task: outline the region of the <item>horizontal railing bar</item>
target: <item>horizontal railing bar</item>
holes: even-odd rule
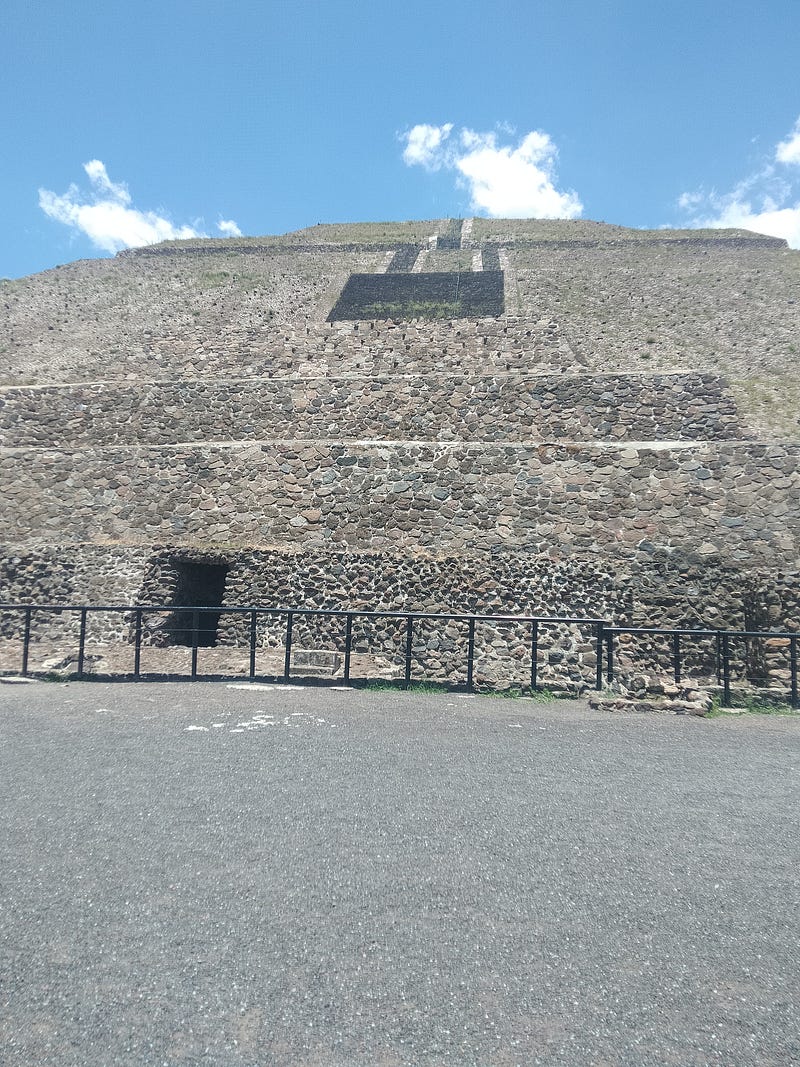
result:
[[[374,611],[367,609],[340,608],[336,609],[224,605],[82,604],[0,603],[0,610],[8,611],[105,612],[197,612],[223,614],[249,614],[254,611],[261,615],[281,616],[286,614],[329,617],[391,618],[406,619],[411,614],[417,619],[436,619],[469,623],[470,619],[495,622],[543,623],[603,626],[606,633],[696,636],[709,636],[726,633],[731,637],[775,638],[790,638],[797,635],[797,631],[764,631],[662,627],[638,627],[613,625],[593,617],[572,617],[566,616],[421,612],[417,610]]]
[[[480,621],[529,623],[533,622],[596,626],[603,621],[596,618],[578,618],[555,616],[470,614],[464,613],[426,613],[415,610],[403,611],[375,611],[345,608],[334,609],[290,608],[263,607],[256,605],[240,606],[162,605],[20,604],[0,604],[0,610],[35,610],[50,611],[147,612],[199,612],[222,614],[243,614],[255,611],[262,615],[285,615],[290,612],[294,615],[341,617],[393,618],[406,619],[411,614],[416,619],[436,619],[469,622],[470,618]]]
[[[710,635],[723,632],[722,630],[704,629],[686,629],[670,628],[648,627],[630,627],[610,625],[606,625],[605,630],[616,634],[623,633],[662,634],[666,635],[677,634]]]
[[[657,628],[641,627],[622,627],[606,625],[604,630],[616,634],[626,633],[635,634],[670,635],[693,636],[712,636],[718,634],[726,634],[730,637],[743,637],[766,638],[772,637],[789,638],[796,635],[797,631],[747,631],[733,630]]]
[[[290,613],[305,616],[404,619],[411,615],[420,620],[439,620],[469,623],[471,619],[478,621],[517,623],[545,623],[572,625],[603,626],[605,633],[654,635],[709,636],[726,633],[731,637],[776,638],[790,638],[797,635],[797,631],[763,631],[662,627],[638,627],[613,625],[595,617],[572,617],[566,616],[421,612],[417,610],[374,611],[367,609],[340,608],[336,609],[225,605],[83,604],[0,603],[0,610],[7,611],[143,612],[163,613],[192,612],[223,614],[250,614],[254,611],[261,615],[281,616]]]

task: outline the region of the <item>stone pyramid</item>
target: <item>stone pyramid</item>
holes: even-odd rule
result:
[[[800,254],[781,241],[741,231],[639,231],[585,221],[449,219],[423,222],[323,225],[277,237],[172,242],[0,283],[0,419],[2,479],[0,600],[7,603],[260,605],[444,612],[524,613],[605,618],[620,625],[796,628],[800,616]],[[112,615],[95,623],[94,640],[130,639],[129,620]],[[239,642],[236,618],[221,615],[206,643]],[[7,638],[18,633],[19,618],[6,611],[0,620]],[[426,645],[434,675],[439,668],[438,636]]]

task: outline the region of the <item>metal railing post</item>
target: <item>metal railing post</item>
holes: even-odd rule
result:
[[[474,617],[470,617],[468,623],[467,669],[466,688],[468,692],[474,692],[474,664],[475,642],[475,625],[476,621]]]
[[[26,606],[25,611],[22,657],[22,666],[21,673],[24,678],[28,673],[28,668],[30,641],[31,625],[32,610],[31,606]]]
[[[791,703],[792,707],[796,707],[800,706],[798,699],[798,634],[793,634],[790,638],[790,672],[791,684]]]
[[[730,658],[729,633],[725,632],[721,635],[722,649],[722,672],[723,690],[722,703],[724,707],[729,707],[731,703],[730,684]]]
[[[349,684],[350,678],[351,653],[352,637],[352,628],[353,616],[349,612],[346,617],[345,644],[344,673],[344,681]]]
[[[539,626],[538,620],[533,620],[531,634],[531,661],[530,682],[531,690],[534,691],[538,688],[538,648]]]
[[[290,610],[287,614],[286,641],[285,645],[284,668],[283,678],[284,682],[288,682],[290,678],[292,638],[293,620],[294,613]]]
[[[411,662],[412,654],[413,624],[414,616],[408,614],[406,624],[405,670],[404,677],[404,688],[408,690],[411,680]]]
[[[258,614],[257,610],[253,609],[250,613],[249,642],[249,672],[248,677],[251,682],[255,678],[256,655],[257,621]]]
[[[603,621],[598,621],[596,629],[596,668],[595,687],[598,692],[603,689],[603,650],[605,625]]]
[[[197,676],[198,652],[199,630],[199,611],[195,610],[192,614],[192,635],[191,658],[191,680],[196,680]]]
[[[77,673],[78,680],[82,680],[84,671],[85,647],[87,612],[87,609],[85,606],[80,609],[80,626],[78,654]]]
[[[137,608],[135,612],[134,652],[134,672],[133,676],[135,681],[139,681],[140,677],[141,655],[142,623],[142,612],[141,608]]]

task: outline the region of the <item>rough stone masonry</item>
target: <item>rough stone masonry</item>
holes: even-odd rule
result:
[[[316,227],[283,237],[175,242],[0,283],[0,475],[2,482],[0,598],[3,602],[162,603],[179,608],[215,577],[223,604],[601,616],[619,624],[797,629],[800,622],[800,375],[800,255],[780,241],[740,231],[633,231],[597,223],[474,219]],[[568,628],[552,637],[545,665],[553,677],[577,685],[593,668],[591,643]],[[431,678],[455,672],[456,637],[429,630],[414,650]],[[92,623],[89,643],[131,639],[129,621],[112,615]],[[38,622],[37,640],[74,634],[74,617]],[[222,616],[214,641],[235,645],[244,639],[234,618]],[[306,648],[334,649],[342,637],[329,630],[305,633]],[[0,619],[4,639],[19,637],[20,617],[7,612]],[[258,639],[270,648],[281,640],[267,627]],[[474,293],[492,293],[475,313]],[[168,641],[156,626],[146,640]],[[475,271],[493,265],[480,285]],[[785,667],[778,647],[773,669]]]

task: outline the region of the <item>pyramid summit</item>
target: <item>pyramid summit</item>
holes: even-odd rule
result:
[[[566,615],[609,619],[619,625],[787,628],[800,618],[800,254],[779,240],[741,231],[642,231],[586,221],[476,219],[316,226],[282,236],[170,242],[0,283],[0,421],[3,491],[0,598],[4,603],[208,604]],[[221,615],[207,643],[240,643],[235,617]],[[424,650],[431,673],[447,673],[445,643],[438,637]],[[111,617],[92,634],[98,644],[130,636],[123,624]],[[19,618],[6,611],[1,620],[7,642],[18,636]],[[169,644],[168,631],[155,625],[148,640]]]

